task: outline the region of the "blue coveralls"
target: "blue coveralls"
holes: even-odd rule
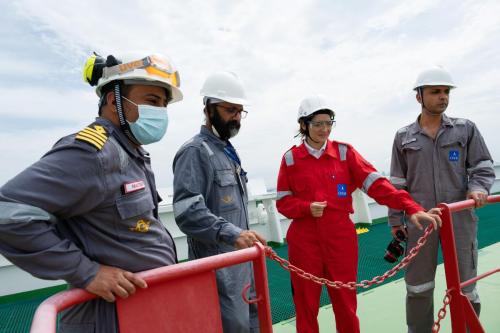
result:
[[[199,133],[183,145],[176,154],[173,164],[174,176],[174,196],[173,200],[175,219],[180,229],[188,236],[189,254],[190,259],[202,258],[235,250],[234,244],[241,231],[248,229],[248,201],[246,185],[247,179],[240,166],[231,159],[224,151],[229,143],[218,138],[203,125]],[[256,306],[245,304],[240,293],[248,283],[253,283],[252,267],[250,263],[247,263],[216,270],[216,275],[224,333],[235,333],[258,332],[258,322]]]

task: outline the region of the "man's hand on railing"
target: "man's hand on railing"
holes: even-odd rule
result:
[[[109,302],[114,302],[117,296],[125,298],[135,293],[136,287],[147,288],[147,284],[144,280],[133,273],[114,267],[104,265],[100,265],[99,271],[91,282],[87,286],[85,289],[89,292],[99,296]]]
[[[239,237],[236,240],[234,245],[236,249],[243,249],[251,247],[255,244],[253,243],[259,242],[266,246],[267,243],[265,239],[265,238],[255,231],[251,230],[244,230],[240,233]]]
[[[475,207],[478,208],[482,207],[487,203],[488,195],[487,193],[480,191],[472,191],[467,194],[467,198],[469,199],[473,199],[475,202]]]
[[[421,222],[425,221],[431,223],[436,231],[438,227],[441,227],[442,221],[440,216],[441,214],[441,209],[439,208],[433,208],[428,211],[429,212],[420,211],[410,216],[410,222],[414,224],[415,224],[418,229],[423,230],[423,228],[421,224]]]

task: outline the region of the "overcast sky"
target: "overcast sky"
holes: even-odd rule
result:
[[[215,70],[229,70],[237,73],[245,84],[252,105],[237,137],[232,140],[250,177],[264,179],[268,187],[274,187],[282,154],[298,140],[293,138],[297,130],[296,115],[301,98],[320,92],[332,101],[337,114],[337,125],[331,138],[350,143],[381,171],[388,171],[393,137],[397,129],[415,120],[420,110],[411,87],[419,71],[429,65],[440,64],[449,69],[459,88],[452,91],[447,115],[472,119],[478,126],[496,162],[500,161],[500,19],[500,2],[495,0],[469,1],[357,1],[274,1],[270,0],[214,1],[209,0],[189,1],[144,0],[138,1],[26,1],[0,1],[0,143],[0,186],[39,158],[62,136],[76,132],[92,122],[97,113],[97,98],[93,89],[82,80],[82,65],[93,50],[104,56],[131,51],[149,50],[169,54],[180,72],[184,100],[169,107],[170,125],[162,142],[145,147],[151,152],[158,187],[170,187],[173,178],[171,164],[176,151],[182,143],[198,132],[203,119],[200,89],[206,76]]]

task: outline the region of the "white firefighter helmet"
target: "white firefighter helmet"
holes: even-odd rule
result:
[[[93,86],[95,85],[97,94],[100,98],[102,89],[106,84],[119,79],[127,84],[140,84],[160,86],[166,88],[171,94],[171,99],[169,103],[177,102],[183,99],[183,95],[180,89],[180,79],[178,71],[176,70],[168,57],[158,54],[150,54],[145,56],[131,55],[125,55],[119,58],[110,55],[107,60],[95,54],[88,58],[83,71],[84,80]]]

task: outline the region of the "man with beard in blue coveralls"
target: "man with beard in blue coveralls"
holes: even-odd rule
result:
[[[194,259],[215,255],[249,247],[257,241],[266,242],[258,233],[248,230],[248,201],[246,184],[247,178],[238,155],[229,140],[237,134],[240,127],[240,120],[247,114],[242,105],[247,104],[243,85],[233,72],[217,72],[207,78],[201,91],[204,101],[205,124],[201,128],[200,133],[185,143],[176,154],[173,165],[174,175],[174,196],[173,200],[175,219],[180,229],[188,236],[189,258]],[[216,275],[224,333],[246,333],[259,331],[256,306],[247,304],[243,300],[241,294],[243,288],[249,283],[253,283],[251,262],[216,270]]]
[[[63,313],[59,325],[59,332],[84,333],[98,332],[107,333],[119,331],[114,300],[118,297],[125,298],[134,293],[137,288],[147,288],[146,282],[133,273],[172,264],[177,262],[174,240],[158,218],[158,198],[149,155],[141,146],[160,140],[165,134],[168,122],[167,104],[182,100],[178,73],[166,57],[156,54],[122,58],[93,56],[88,59],[84,71],[84,79],[95,87],[99,98],[99,117],[84,129],[61,139],[43,157],[0,188],[0,252],[14,264],[40,278],[65,280],[71,287],[82,288],[101,297],[94,300],[74,306]]]

